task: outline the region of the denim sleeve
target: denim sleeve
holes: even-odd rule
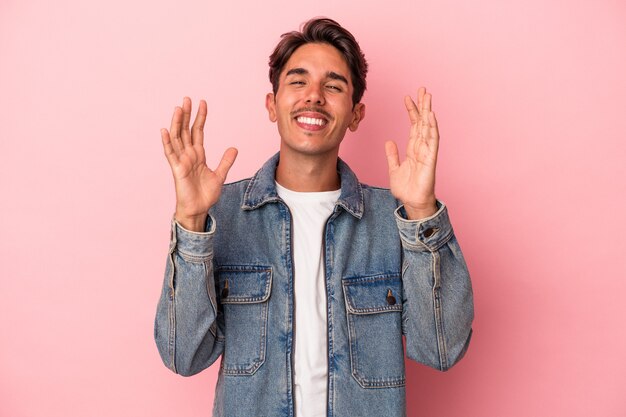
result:
[[[199,233],[186,230],[174,220],[172,221],[171,236],[163,286],[156,313],[154,334],[159,353],[165,365],[174,372],[186,376],[195,374],[211,365],[222,354],[223,344],[217,334],[217,309],[213,271],[213,251],[212,242],[215,230],[215,220],[210,216],[207,221],[207,232]]]
[[[399,229],[403,250],[402,278],[403,282],[403,309],[402,316],[403,330],[406,340],[406,353],[409,358],[444,372],[462,358],[468,346],[472,332],[471,326],[474,314],[472,288],[466,264],[450,223],[446,206],[438,201],[438,212],[427,218],[413,221],[407,220],[402,206],[395,211],[396,222]]]

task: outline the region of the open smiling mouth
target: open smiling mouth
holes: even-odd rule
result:
[[[325,118],[317,116],[314,117],[310,116],[304,116],[302,115],[295,118],[297,125],[302,128],[306,130],[314,131],[323,129],[328,123],[328,120]]]

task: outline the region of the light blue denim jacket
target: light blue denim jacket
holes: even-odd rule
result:
[[[323,250],[325,267],[328,329],[328,390],[327,415],[331,417],[406,416],[404,350],[402,336],[406,338],[406,357],[445,372],[464,355],[470,339],[473,316],[472,288],[466,265],[450,224],[446,207],[440,201],[438,213],[417,222],[406,220],[401,207],[388,190],[360,184],[348,166],[339,159],[338,167],[341,183],[341,195],[326,225]],[[250,179],[224,185],[220,201],[211,209],[205,233],[188,232],[174,221],[162,293],[157,309],[155,325],[155,340],[164,363],[174,372],[187,376],[200,372],[221,357],[213,415],[228,417],[293,416],[293,350],[297,332],[294,326],[293,268],[290,211],[277,194],[274,180],[278,157],[277,153]]]

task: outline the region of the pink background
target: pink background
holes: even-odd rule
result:
[[[366,96],[367,116],[358,132],[347,137],[341,153],[366,183],[387,185],[384,140],[395,139],[405,146],[409,127],[401,97],[425,84],[432,93],[442,135],[436,192],[447,203],[473,278],[476,306],[475,335],[466,359],[446,374],[407,361],[409,416],[626,416],[626,309],[625,218],[626,48],[626,7],[622,1],[517,0],[357,2],[254,2],[160,1],[2,0],[0,9],[0,189],[2,197],[0,255],[2,266],[0,285],[0,416],[209,416],[217,366],[189,379],[179,377],[163,367],[153,340],[153,317],[161,285],[174,197],[171,175],[161,149],[159,128],[168,127],[173,108],[187,95],[209,101],[208,157],[212,166],[229,144],[241,149],[229,181],[250,176],[278,147],[276,127],[268,121],[263,104],[270,85],[267,79],[267,57],[281,34],[313,16],[326,15],[338,20],[358,37],[371,65]]]

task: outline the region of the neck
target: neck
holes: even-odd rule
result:
[[[340,188],[340,181],[337,169],[337,160],[338,156],[336,152],[329,154],[311,156],[311,155],[294,154],[281,147],[279,163],[276,170],[276,181],[285,188],[295,191],[302,192],[313,192],[332,191]]]

